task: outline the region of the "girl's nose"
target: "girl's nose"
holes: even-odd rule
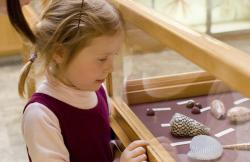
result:
[[[114,68],[114,60],[112,57],[108,62],[107,60],[107,64],[105,69],[105,73],[109,73],[113,72]]]

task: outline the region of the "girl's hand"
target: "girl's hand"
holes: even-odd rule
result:
[[[136,141],[135,141],[129,144],[122,153],[120,158],[120,162],[146,162],[147,160],[147,158],[145,146],[149,144],[146,141],[142,140],[138,140]]]

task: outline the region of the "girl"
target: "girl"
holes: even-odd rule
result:
[[[110,127],[108,121],[108,105],[106,93],[102,84],[107,76],[112,72],[114,58],[121,48],[124,37],[124,26],[121,15],[107,0],[52,0],[43,11],[40,21],[36,25],[34,32],[29,28],[22,14],[20,4],[18,0],[8,0],[7,3],[9,16],[12,23],[18,31],[28,38],[34,45],[35,52],[24,67],[20,76],[19,87],[19,93],[22,97],[26,96],[25,85],[25,81],[34,62],[39,61],[45,71],[46,79],[32,96],[25,107],[22,124],[22,129],[27,148],[30,161],[37,162],[109,162],[113,161],[128,162],[139,162],[147,160],[146,152],[144,148],[147,144],[147,142],[140,140],[132,142],[122,153],[120,157],[113,159],[110,147]]]

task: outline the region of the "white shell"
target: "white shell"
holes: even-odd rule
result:
[[[235,122],[244,122],[250,120],[250,109],[249,109],[245,107],[235,107],[231,108],[228,112],[227,115],[230,121]]]
[[[213,116],[218,119],[222,119],[225,118],[226,114],[226,110],[224,105],[222,101],[218,100],[213,100],[210,105],[211,106],[211,110],[210,110]]]
[[[192,140],[190,144],[190,150],[187,155],[191,158],[199,160],[211,160],[218,159],[223,153],[223,149],[219,141],[216,140],[216,139],[209,136],[203,135],[198,135],[200,136],[195,136]]]

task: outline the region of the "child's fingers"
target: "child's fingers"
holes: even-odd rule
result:
[[[146,147],[144,146],[149,145],[147,144],[149,143],[144,140],[137,140],[131,143],[127,146],[127,149],[131,151],[138,147]]]
[[[141,154],[143,155],[138,156],[133,159],[133,162],[138,162],[147,161],[147,155],[145,154]]]
[[[131,156],[133,157],[137,157],[138,156],[146,153],[146,149],[142,147],[139,147],[135,148],[135,149],[131,151]]]

